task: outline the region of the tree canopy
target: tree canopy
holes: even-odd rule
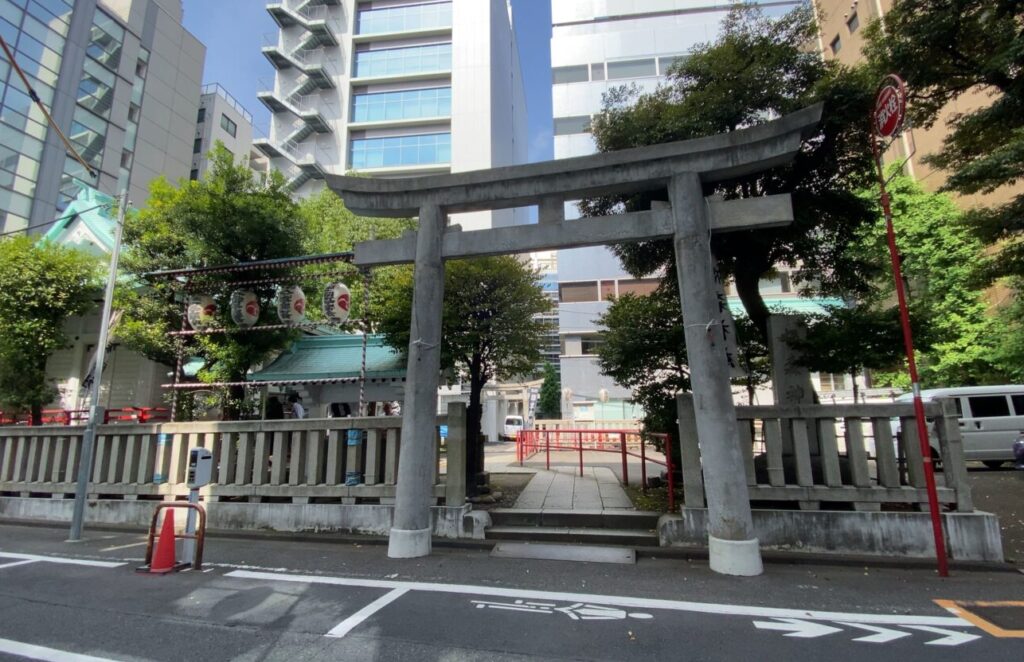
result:
[[[561,417],[561,389],[559,376],[552,363],[544,362],[543,381],[538,395],[536,419],[557,419]]]
[[[506,379],[534,374],[541,358],[540,351],[548,324],[535,316],[549,310],[551,303],[540,288],[539,274],[515,255],[446,261],[442,325],[441,368],[468,380],[470,385],[470,402],[467,413],[468,437],[468,485],[475,489],[475,474],[482,469],[483,458],[480,433],[481,411],[481,393],[484,385],[494,378]],[[409,343],[413,290],[413,272],[410,267],[395,271],[395,278],[383,287],[374,288],[375,317],[389,344],[405,351]]]
[[[0,239],[0,409],[8,413],[30,410],[35,423],[39,423],[41,408],[57,396],[57,390],[45,373],[47,360],[52,353],[68,346],[64,325],[69,317],[84,314],[94,306],[94,300],[101,295],[99,261],[83,252],[49,243],[36,243],[35,237],[22,236]]]
[[[938,122],[949,103],[979,94],[980,108],[952,114],[947,124],[950,129],[939,151],[925,158],[930,164],[948,171],[947,189],[961,194],[990,193],[1019,182],[1024,174],[1024,30],[1024,4],[1016,0],[900,0],[885,14],[884,19],[867,27],[865,52],[877,72],[899,72],[909,89],[909,114],[917,125],[928,127]],[[999,250],[986,263],[989,278],[1024,275],[1024,192],[1017,191],[1010,193],[1008,201],[971,211],[970,220],[985,242],[998,244]]]
[[[130,286],[118,289],[117,306],[125,312],[117,331],[118,339],[150,358],[168,364],[174,363],[175,345],[168,332],[182,327],[183,302],[174,283],[159,280],[147,281],[144,275],[154,271],[234,263],[302,255],[304,225],[280,175],[275,173],[262,183],[244,163],[236,163],[230,153],[219,144],[212,152],[212,167],[204,179],[174,186],[161,177],[152,183],[150,198],[140,212],[127,218],[124,230],[124,270],[133,278]],[[207,359],[198,377],[204,381],[243,381],[247,370],[282,348],[295,335],[293,330],[248,333],[197,335],[189,349]],[[230,327],[230,287],[214,280],[196,283],[195,294],[208,294],[217,302],[219,326]],[[263,302],[269,302],[275,293],[271,284],[250,286]],[[272,306],[261,305],[260,323],[276,323]],[[236,388],[225,411],[233,416],[242,393]],[[247,272],[247,278],[259,278],[259,272]]]
[[[744,5],[730,10],[717,41],[700,45],[671,68],[668,83],[647,94],[632,88],[619,88],[606,95],[603,111],[594,118],[591,129],[600,152],[734,131],[765,122],[820,101],[826,106],[818,132],[804,144],[793,162],[757,175],[717,184],[704,192],[731,198],[792,193],[796,221],[788,227],[716,235],[711,242],[723,278],[733,277],[746,312],[764,337],[769,311],[758,289],[758,280],[781,263],[797,268],[797,278],[823,292],[865,291],[871,268],[843,250],[859,227],[875,218],[871,204],[855,194],[873,180],[866,116],[872,100],[872,83],[866,73],[825,61],[805,46],[817,29],[809,7],[800,7],[781,17],[769,19],[755,7]],[[663,272],[666,284],[674,281],[674,255],[669,240],[622,245],[614,248],[626,270],[637,278]],[[585,215],[606,215],[624,204],[627,209],[642,209],[650,203],[650,196],[628,198],[610,197],[587,200],[580,206]]]

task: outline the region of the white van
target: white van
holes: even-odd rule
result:
[[[991,386],[959,387],[922,390],[921,394],[924,403],[940,399],[950,399],[955,403],[959,421],[965,459],[980,461],[993,469],[1008,461],[1013,461],[1013,443],[1024,430],[1024,385],[995,385]],[[912,402],[912,394],[905,394],[897,398],[897,402]],[[937,449],[937,441],[934,437],[930,440],[932,446]]]
[[[502,439],[515,440],[518,434],[524,427],[524,420],[522,416],[516,415],[508,415],[505,419],[501,437]]]

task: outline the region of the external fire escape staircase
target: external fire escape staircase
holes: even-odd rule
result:
[[[316,133],[330,133],[332,128],[318,108],[318,100],[314,95],[320,90],[335,88],[335,71],[328,61],[326,49],[338,46],[339,42],[335,29],[328,17],[329,6],[340,4],[341,0],[287,0],[269,4],[267,10],[282,29],[298,26],[303,29],[303,35],[297,46],[286,50],[282,40],[263,48],[263,53],[278,71],[278,80],[283,82],[282,71],[293,69],[299,72],[289,92],[283,93],[275,89],[258,93],[258,98],[275,114],[288,112],[297,118],[288,129],[283,141],[277,142],[266,139],[255,141],[255,146],[270,158],[285,158],[293,165],[284,172],[289,178],[289,187],[294,190],[312,178],[323,178],[325,171],[316,158],[316,146],[302,145],[303,141]]]

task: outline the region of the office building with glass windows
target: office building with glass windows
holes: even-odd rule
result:
[[[273,112],[269,138],[255,141],[300,197],[322,189],[324,174],[354,171],[371,176],[394,177],[472,170],[526,162],[527,139],[525,98],[508,0],[282,0],[266,6],[281,31],[269,37],[262,51],[276,69],[275,79],[258,97]],[[523,209],[457,215],[452,221],[468,229],[525,222]]]
[[[602,109],[602,96],[613,88],[631,84],[648,93],[664,82],[670,66],[697,44],[715,40],[730,3],[701,0],[635,0],[627,3],[610,0],[557,0],[552,3],[552,32],[551,47],[554,153],[556,159],[590,154],[597,150],[589,130],[590,117]],[[585,420],[607,420],[629,418],[639,413],[629,402],[630,392],[600,372],[596,354],[602,340],[598,319],[608,308],[610,298],[628,293],[644,295],[658,286],[658,273],[639,280],[626,273],[613,253],[605,247],[559,250],[557,258],[561,381],[565,393],[571,392],[571,405],[563,401],[563,417]],[[785,272],[775,279],[762,283],[762,291],[772,304],[778,299],[791,307],[820,306],[797,297]],[[783,13],[802,3],[798,0],[763,2],[767,14]],[[580,216],[574,204],[566,204],[566,219]],[[729,303],[740,306],[733,296]]]
[[[179,0],[0,0],[0,33],[14,51],[15,58],[56,123],[94,171],[95,177],[67,153],[66,146],[30,98],[25,86],[5,59],[0,67],[0,232],[43,231],[78,195],[83,184],[113,195],[127,187],[130,199],[140,204],[146,200],[149,181],[162,174],[174,181],[189,174],[205,47],[181,26],[182,8]]]

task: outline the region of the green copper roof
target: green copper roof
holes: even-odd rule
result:
[[[265,368],[248,376],[251,381],[306,380],[359,377],[362,359],[362,335],[339,334],[328,336],[307,336],[300,339]],[[366,367],[368,378],[404,378],[406,370],[405,361],[401,354],[385,343],[382,336],[371,335],[367,338]]]
[[[827,313],[827,306],[846,306],[842,299],[834,298],[805,297],[789,295],[790,296],[763,297],[766,304],[770,311],[780,313]],[[728,297],[728,305],[733,315],[744,314],[745,310],[738,297]]]
[[[76,246],[66,234],[76,220],[80,220],[102,245],[95,247],[101,252],[107,254],[112,252],[116,219],[110,216],[116,203],[114,198],[86,185],[78,183],[79,193],[45,234],[41,240]]]

